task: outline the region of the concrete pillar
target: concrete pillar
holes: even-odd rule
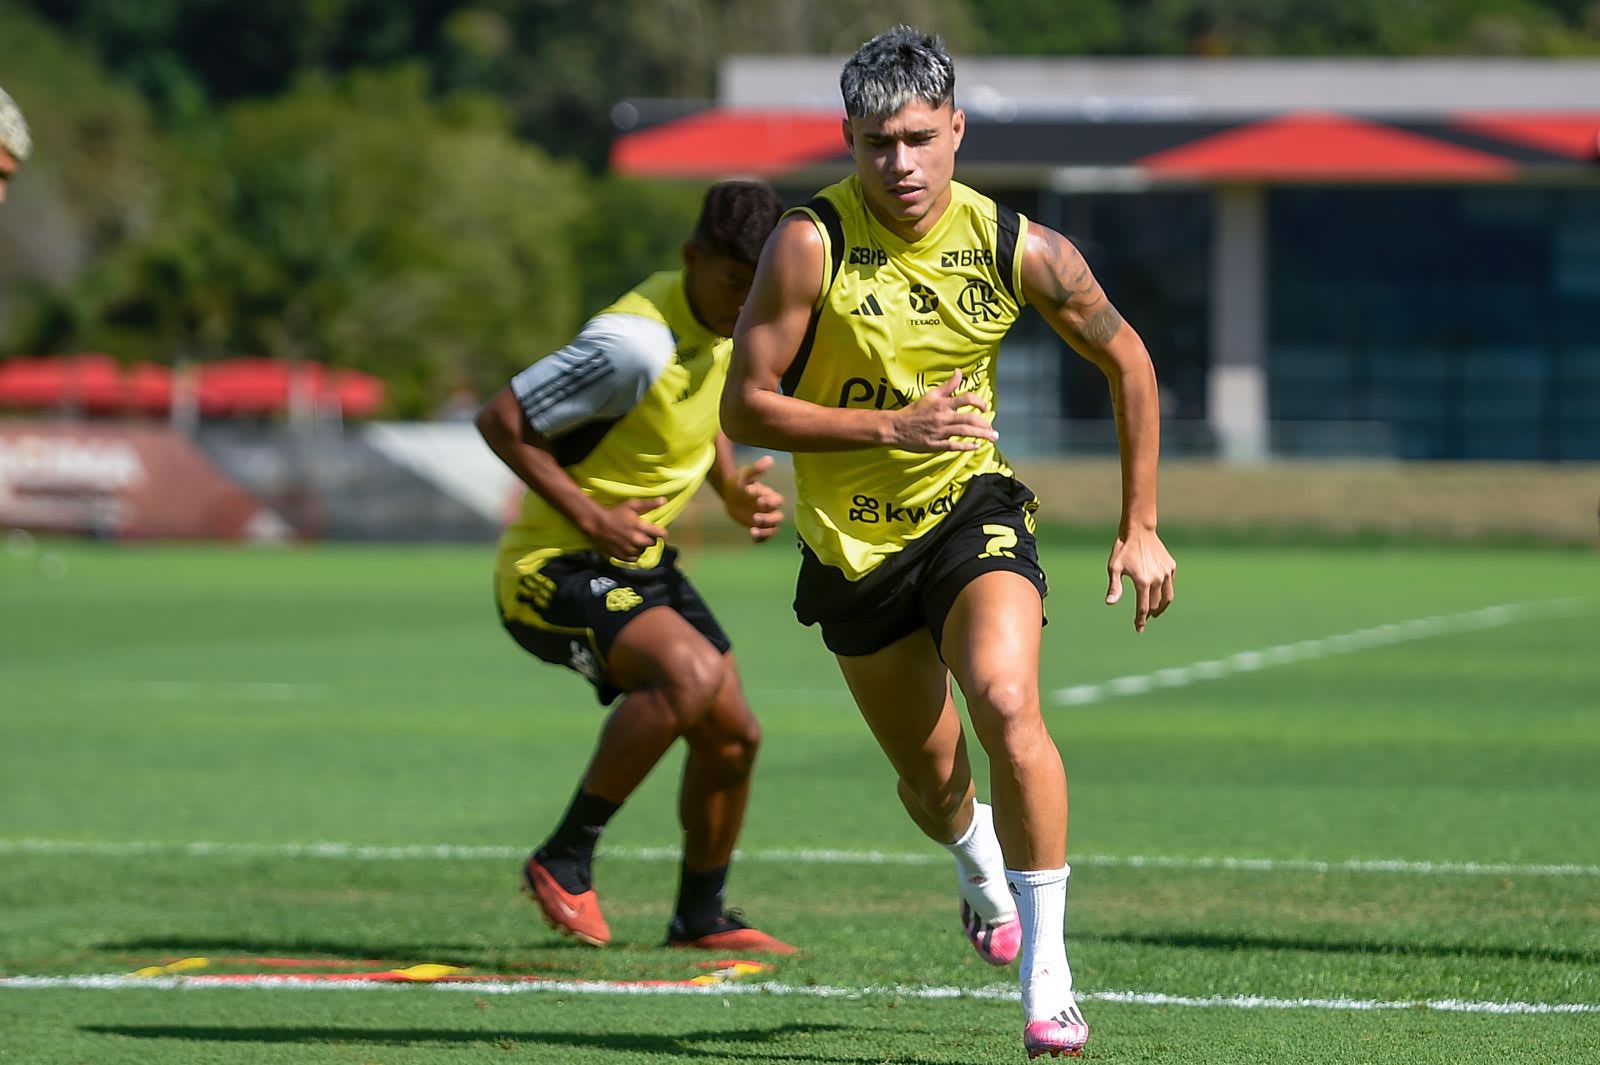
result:
[[[1230,462],[1263,461],[1269,454],[1266,361],[1267,304],[1266,299],[1266,192],[1260,186],[1223,186],[1215,189],[1210,296],[1210,359],[1207,392],[1208,422],[1218,441],[1219,456]]]

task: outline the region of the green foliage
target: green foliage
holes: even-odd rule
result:
[[[986,51],[998,54],[1025,55],[1075,55],[1117,54],[1128,51],[1127,43],[1130,33],[1125,12],[1132,6],[1115,0],[1082,0],[1065,7],[1057,0],[974,0],[970,5],[974,20],[982,31]]]
[[[600,310],[654,271],[676,268],[681,262],[681,248],[693,230],[706,187],[700,183],[648,181],[612,176],[596,180],[591,187],[591,209],[574,228],[574,254],[581,265],[582,287],[581,304],[586,316]]]
[[[1302,2],[1295,0],[1136,0],[1118,5],[1107,0],[1087,0],[1063,10],[1038,0],[968,0],[969,11],[992,54],[1261,55],[1527,55],[1600,54],[1600,7],[1578,0],[1365,0]]]
[[[462,99],[432,103],[420,70],[402,69],[338,81],[309,77],[282,98],[234,105],[215,130],[176,141],[158,234],[97,267],[88,285],[96,304],[79,342],[159,359],[165,351],[197,358],[248,352],[362,368],[388,378],[394,414],[426,415],[441,397],[463,388],[484,395],[522,365],[565,340],[578,321],[579,282],[569,237],[571,222],[587,208],[577,170],[515,140],[492,101]]]

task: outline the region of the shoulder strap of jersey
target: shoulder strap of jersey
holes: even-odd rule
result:
[[[781,379],[781,386],[785,394],[794,395],[812,349],[821,312],[843,264],[846,243],[841,218],[835,204],[819,194],[795,210],[808,214],[821,230],[828,245],[828,261],[818,299],[813,308],[805,335],[797,352]]]
[[[1018,291],[1014,279],[1019,276],[1019,265],[1016,260],[1020,251],[1019,244],[1020,220],[1016,211],[1002,204],[996,203],[997,234],[996,257],[1001,279],[1008,293],[1019,305],[1024,302],[1022,296]]]

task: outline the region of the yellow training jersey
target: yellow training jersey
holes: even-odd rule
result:
[[[584,492],[606,508],[628,499],[666,497],[666,503],[642,517],[665,527],[681,513],[713,465],[721,394],[731,351],[731,339],[715,336],[698,321],[689,306],[681,270],[655,274],[594,317],[571,344],[539,360],[512,380],[512,388],[529,423],[550,441],[554,456]],[[555,555],[592,549],[592,545],[569,520],[534,491],[526,491],[517,517],[500,538],[497,570],[503,591]],[[659,563],[665,544],[659,541],[632,563],[612,562],[646,569]]]
[[[908,405],[961,369],[961,390],[978,393],[995,410],[995,361],[1001,341],[1021,311],[1021,251],[1026,234],[1026,218],[963,185],[952,182],[950,203],[931,231],[910,244],[880,225],[863,201],[858,176],[828,187],[797,211],[812,217],[827,247],[827,269],[810,336],[783,378],[784,392],[823,406],[894,409]],[[984,473],[1012,473],[993,443],[974,451],[922,453],[883,448],[794,454],[797,498],[795,518],[799,534],[819,559],[856,580],[934,526],[950,511],[968,479]]]

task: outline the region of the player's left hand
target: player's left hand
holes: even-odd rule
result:
[[[724,502],[729,515],[738,523],[748,528],[751,540],[758,543],[771,538],[781,525],[783,496],[770,486],[760,482],[759,478],[772,467],[774,461],[771,455],[764,455],[751,464],[740,469],[724,493]]]
[[[1107,605],[1114,605],[1121,600],[1123,576],[1131,579],[1136,593],[1134,625],[1137,632],[1143,633],[1148,619],[1160,616],[1174,600],[1174,577],[1176,563],[1152,527],[1132,525],[1116,539],[1108,564],[1109,585],[1105,600]]]

